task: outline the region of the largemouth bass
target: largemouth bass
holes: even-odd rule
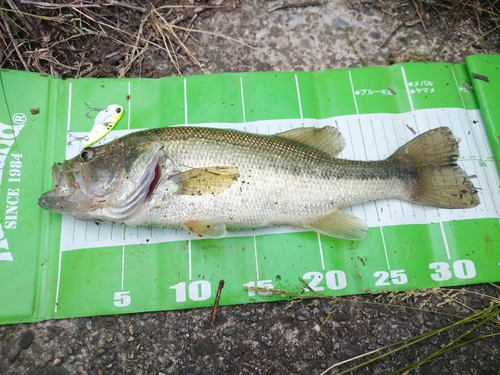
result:
[[[120,223],[130,226],[148,226],[181,227],[199,236],[223,237],[227,230],[289,224],[334,237],[356,240],[364,239],[368,229],[364,221],[341,210],[350,205],[382,198],[397,198],[421,204],[445,208],[470,208],[479,205],[478,193],[464,170],[456,164],[459,155],[457,142],[449,128],[441,127],[422,134],[398,149],[391,157],[380,161],[354,161],[335,158],[346,144],[338,129],[328,126],[323,128],[300,128],[269,136],[258,135],[228,130],[191,127],[172,127],[134,132],[102,146],[84,148],[79,155],[62,163],[55,163],[52,168],[55,189],[42,194],[38,203],[42,208],[86,220]]]

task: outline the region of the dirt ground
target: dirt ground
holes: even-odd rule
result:
[[[500,283],[470,286],[461,289],[355,296],[337,300],[306,300],[290,305],[285,302],[219,307],[216,323],[209,328],[210,309],[159,312],[112,316],[69,319],[0,327],[0,374],[320,374],[334,364],[391,344],[455,323],[459,318],[485,309],[500,298]],[[180,74],[198,74],[210,72],[312,70],[370,65],[386,65],[401,61],[439,61],[462,62],[466,55],[480,53],[500,53],[500,32],[495,28],[499,18],[477,10],[492,5],[487,1],[459,2],[470,17],[457,16],[451,2],[436,3],[416,1],[296,1],[291,8],[289,2],[249,0],[238,2],[224,0],[207,2],[184,1],[190,5],[219,4],[221,8],[202,9],[194,7],[178,25],[193,31],[180,33],[180,39],[193,53],[198,65],[173,38],[177,53],[171,59],[153,37],[154,24],[143,23],[142,38],[137,38],[141,22],[120,24],[130,35],[125,43],[113,43],[121,33],[101,25],[106,33],[83,35],[57,45],[49,43],[72,35],[46,34],[25,42],[33,49],[22,60],[7,41],[9,36],[4,33],[0,61],[3,68],[27,69],[62,76],[129,77],[158,77]],[[418,374],[500,374],[500,335],[470,343],[428,361],[411,373]],[[492,321],[469,333],[472,324],[455,327],[357,370],[354,374],[388,374],[430,355],[464,333],[460,343],[499,331],[499,315]],[[31,8],[32,12],[55,15],[67,8],[49,9]],[[357,360],[327,372],[334,375],[361,361]],[[35,25],[39,31],[46,21],[37,20]],[[147,9],[147,2],[129,3]],[[119,21],[119,10],[110,10]],[[134,12],[134,9],[121,7],[120,11]],[[139,17],[147,12],[135,9]],[[11,2],[0,2],[2,9]]]

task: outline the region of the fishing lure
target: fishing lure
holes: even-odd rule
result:
[[[123,115],[123,106],[116,104],[112,104],[103,109],[97,108],[88,103],[85,103],[91,108],[87,112],[87,117],[89,117],[89,113],[93,111],[99,111],[94,121],[94,124],[90,132],[84,137],[76,137],[70,134],[70,139],[69,144],[76,140],[82,140],[81,147],[84,148],[97,142],[107,135],[114,127]]]
[[[89,133],[83,140],[81,144],[82,147],[86,147],[98,141],[108,134],[114,127],[123,115],[123,106],[115,104],[112,104],[107,107],[99,111],[94,121],[94,125]],[[97,109],[92,107],[89,112]]]

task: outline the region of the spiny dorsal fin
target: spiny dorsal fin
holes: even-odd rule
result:
[[[212,167],[196,168],[173,175],[170,179],[178,184],[179,186],[178,194],[189,195],[197,195],[218,194],[224,191],[231,186],[234,181],[240,176],[238,168],[234,167],[218,166],[214,166]]]
[[[368,230],[366,222],[352,215],[346,213],[340,210],[337,210],[329,214],[306,223],[298,224],[303,228],[312,230],[319,233],[333,237],[351,240],[361,240],[365,238]]]
[[[344,148],[346,144],[343,136],[337,129],[331,126],[326,126],[322,128],[314,128],[310,127],[306,128],[298,128],[276,134],[274,136],[302,144],[320,151],[332,157],[336,157]]]

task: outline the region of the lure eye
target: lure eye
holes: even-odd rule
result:
[[[118,115],[121,111],[121,108],[116,108],[116,112]]]
[[[94,149],[90,147],[87,147],[82,150],[80,154],[81,159],[85,161],[88,161],[92,159],[94,155]]]

